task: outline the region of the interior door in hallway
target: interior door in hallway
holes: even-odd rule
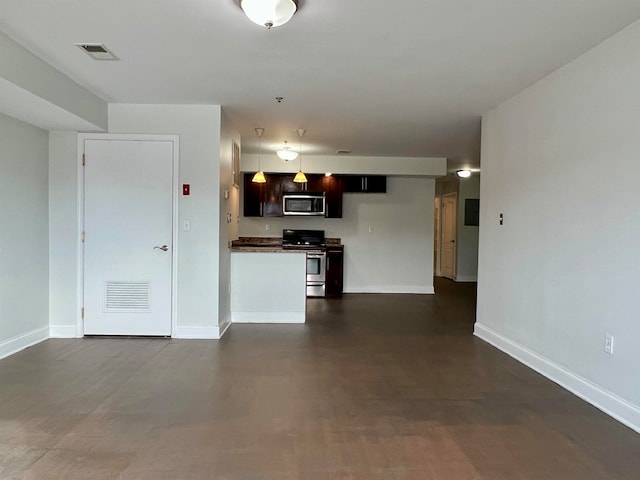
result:
[[[99,140],[86,139],[85,143],[84,246],[84,335],[147,335],[164,336],[171,335],[173,196],[173,181],[174,141]]]
[[[442,208],[441,212],[442,218],[442,231],[441,254],[441,275],[451,279],[455,279],[456,249],[456,223],[457,193],[452,193],[443,195],[442,200]]]

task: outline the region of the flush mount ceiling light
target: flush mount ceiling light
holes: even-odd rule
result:
[[[307,129],[298,129],[297,131],[300,138],[299,159],[300,159],[299,170],[294,177],[293,182],[298,183],[306,183],[307,179],[306,175],[302,172],[301,168],[302,156],[302,139]]]
[[[279,150],[276,152],[278,157],[283,160],[287,161],[291,161],[295,160],[298,156],[298,153],[290,149],[290,146],[288,145],[286,140],[285,139],[283,148]]]
[[[471,176],[471,170],[465,169],[463,170],[457,170],[456,173],[458,177],[463,178],[467,178]]]
[[[266,179],[264,174],[261,169],[261,144],[260,140],[264,132],[264,128],[255,128],[255,131],[258,138],[258,163],[259,161],[258,171],[254,175],[252,179],[252,183],[266,183]]]
[[[240,0],[240,6],[248,18],[256,24],[264,26],[268,29],[282,25],[288,22],[296,12],[298,7],[298,0]]]

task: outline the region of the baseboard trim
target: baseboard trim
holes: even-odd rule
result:
[[[268,323],[279,324],[305,323],[305,311],[300,312],[231,312],[231,319],[232,323],[259,323],[270,324]]]
[[[375,286],[347,287],[344,289],[344,293],[369,293],[384,294],[388,293],[397,294],[435,294],[433,285],[423,286],[410,285],[408,286]]]
[[[209,326],[187,325],[180,326],[177,326],[171,338],[182,339],[221,339],[221,331],[220,326]]]
[[[228,321],[219,326],[220,331],[220,335],[219,338],[223,338],[222,337],[227,331],[231,325],[231,321]]]
[[[27,348],[37,344],[49,338],[49,326],[33,330],[31,331],[0,342],[0,360]]]
[[[457,275],[455,279],[456,282],[477,282],[477,275]]]
[[[640,433],[640,406],[635,405],[565,368],[545,358],[482,324],[476,323],[474,329],[474,335],[492,345],[527,366],[541,374],[635,431]]]
[[[77,325],[50,325],[49,330],[49,336],[52,338],[78,338],[77,329]]]

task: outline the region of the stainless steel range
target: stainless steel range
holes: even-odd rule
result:
[[[325,234],[324,230],[301,230],[283,229],[282,244],[283,248],[290,248],[310,250],[307,254],[306,277],[306,282],[307,296],[312,297],[325,297],[326,268],[326,251]]]

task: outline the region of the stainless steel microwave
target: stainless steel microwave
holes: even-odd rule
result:
[[[295,192],[283,193],[283,211],[284,215],[308,215],[325,216],[325,192],[316,193],[306,192],[293,193]]]

